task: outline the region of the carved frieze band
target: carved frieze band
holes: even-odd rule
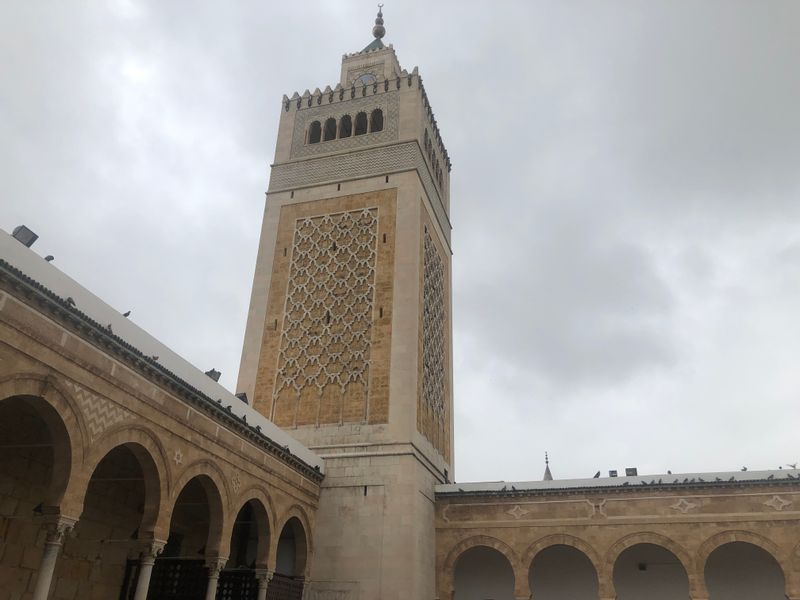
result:
[[[430,175],[428,167],[417,142],[405,142],[377,148],[371,148],[334,156],[327,156],[273,165],[269,186],[270,193],[313,185],[380,175],[407,170],[416,169],[431,202],[436,219],[449,245],[450,241],[450,224],[438,192]]]
[[[444,522],[504,522],[512,520],[534,522],[560,521],[609,520],[645,517],[652,519],[656,514],[668,518],[683,518],[690,515],[715,520],[734,513],[738,518],[747,513],[762,518],[766,515],[780,513],[786,515],[794,504],[792,493],[779,495],[751,495],[744,500],[740,497],[735,508],[731,508],[729,496],[708,497],[691,497],[633,498],[629,499],[615,498],[563,500],[508,503],[487,502],[483,503],[447,503],[441,513]]]

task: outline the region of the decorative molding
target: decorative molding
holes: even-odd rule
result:
[[[276,380],[273,399],[286,389],[298,394],[305,388],[314,388],[320,396],[328,385],[336,385],[343,394],[348,384],[358,383],[368,390],[377,249],[378,208],[372,208],[304,218],[296,220]]]
[[[516,505],[511,509],[505,512],[518,520],[522,517],[530,512],[530,511],[521,508],[520,505]]]
[[[682,497],[679,501],[669,507],[684,514],[686,514],[700,505],[690,502],[683,498]]]
[[[764,505],[770,507],[779,512],[783,511],[784,509],[792,504],[792,501],[786,500],[775,494],[770,500],[764,502]]]
[[[241,478],[239,472],[235,471],[231,478],[231,483],[234,493],[238,493],[241,487]]]
[[[183,455],[181,450],[180,449],[176,449],[173,456],[173,460],[176,465],[177,466],[181,466],[183,463]]]
[[[588,499],[584,501],[593,509],[589,516],[591,518],[607,518],[606,509],[606,499],[601,500],[597,502],[593,502]]]
[[[268,192],[272,193],[332,182],[376,176],[409,170],[417,170],[426,192],[430,199],[437,222],[449,246],[451,226],[440,196],[419,145],[416,141],[411,141],[360,150],[338,155],[319,157],[273,165],[269,185]]]
[[[134,418],[132,413],[101,396],[97,395],[69,380],[64,380],[65,385],[72,391],[73,395],[84,413],[86,425],[93,439],[99,438],[105,430],[126,420]]]
[[[297,158],[342,151],[398,140],[399,105],[397,92],[357,98],[344,102],[314,107],[298,113],[295,119],[290,157]],[[306,131],[312,121],[320,121],[324,131],[324,121],[331,116],[337,120],[337,136],[340,118],[345,115],[351,115],[354,129],[356,113],[363,112],[369,113],[376,108],[381,108],[384,113],[384,125],[382,131],[332,140],[311,144],[306,144]]]

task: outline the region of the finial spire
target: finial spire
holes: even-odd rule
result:
[[[552,481],[553,479],[549,466],[549,457],[547,452],[545,452],[545,459],[546,467],[545,472],[543,478],[544,481]]]
[[[382,38],[385,34],[385,30],[382,11],[383,4],[378,4],[379,9],[375,21],[375,25],[373,28],[373,33],[374,37],[378,39]]]

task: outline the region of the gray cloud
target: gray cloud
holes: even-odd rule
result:
[[[800,285],[796,284],[800,177],[799,6],[789,1],[595,2],[573,0],[556,3],[411,2],[384,7],[388,35],[405,67],[419,66],[454,164],[452,194],[457,450],[458,479],[539,478],[541,454],[549,448],[557,477],[637,464],[642,470],[771,467],[797,459],[792,427],[797,418]],[[116,1],[100,6],[7,1],[0,9],[4,77],[0,81],[0,223],[6,230],[23,221],[42,235],[36,249],[55,255],[59,266],[170,345],[202,368],[218,367],[227,386],[234,387],[281,95],[336,83],[341,55],[367,44],[374,8],[349,1],[306,4]]]

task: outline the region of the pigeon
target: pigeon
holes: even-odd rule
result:
[[[109,332],[112,333],[113,333],[112,324],[109,323],[106,327]]]
[[[601,474],[601,471],[597,471],[595,475],[594,474],[593,478],[599,478]]]
[[[159,356],[157,355],[152,355],[151,358],[152,360],[157,361],[159,360]]]
[[[775,479],[774,478],[774,474],[770,474],[767,478],[769,480]]]
[[[123,314],[122,316],[127,318],[128,317],[130,316],[131,312],[130,310],[129,310],[124,313]]]
[[[54,260],[54,256],[52,255],[48,255],[43,259],[47,262],[50,262]]]
[[[69,305],[73,306],[77,305],[72,297],[67,297],[66,301]]]

